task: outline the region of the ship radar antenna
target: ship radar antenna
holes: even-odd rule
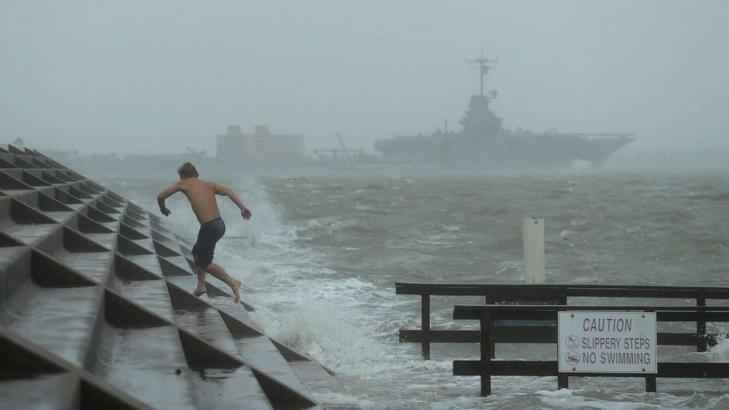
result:
[[[484,95],[484,78],[488,73],[491,67],[492,67],[499,61],[496,59],[489,59],[484,57],[483,45],[481,48],[481,54],[480,58],[466,60],[467,64],[473,67],[476,67],[480,69],[480,96],[483,97]]]

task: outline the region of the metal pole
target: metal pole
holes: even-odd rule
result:
[[[523,220],[523,233],[524,255],[526,271],[526,283],[530,284],[545,283],[545,264],[544,241],[544,218],[538,217],[525,217]]]

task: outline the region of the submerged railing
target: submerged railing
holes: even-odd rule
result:
[[[695,346],[698,351],[704,351],[717,340],[718,334],[707,334],[706,322],[729,322],[729,307],[706,307],[707,300],[729,300],[729,288],[704,287],[634,286],[600,285],[516,285],[396,283],[396,293],[421,296],[421,329],[400,329],[400,342],[421,343],[423,358],[430,359],[430,343],[480,343],[481,360],[475,361],[454,361],[453,375],[481,376],[481,395],[491,394],[490,376],[558,376],[558,387],[568,387],[568,376],[587,376],[581,373],[559,373],[557,360],[531,361],[495,360],[495,347],[496,343],[557,343],[557,316],[559,311],[571,310],[655,312],[657,322],[695,322],[695,332],[657,332],[657,344],[665,346]],[[659,362],[656,374],[589,373],[590,376],[645,377],[647,391],[656,391],[655,377],[723,378],[729,376],[729,363],[667,363]],[[452,329],[433,329],[430,320],[430,308],[431,296],[480,296],[484,298],[485,305],[455,305],[454,319],[480,320],[480,330]],[[569,305],[570,298],[576,297],[672,299],[692,302],[695,306],[629,306],[624,304],[585,306]]]
[[[601,312],[655,312],[657,322],[729,322],[729,307],[679,307],[675,306],[663,307],[637,306],[565,306],[491,305],[456,305],[454,309],[454,319],[471,319],[480,321],[480,360],[456,360],[453,364],[453,374],[460,376],[481,376],[481,396],[491,395],[491,376],[558,376],[558,388],[568,388],[568,376],[611,377],[645,377],[646,392],[656,392],[656,377],[675,378],[729,378],[729,363],[715,363],[695,362],[689,363],[657,362],[657,373],[646,375],[635,373],[596,372],[586,373],[559,373],[557,360],[495,360],[493,348],[495,341],[504,340],[503,335],[510,336],[510,328],[522,326],[521,343],[557,343],[557,315],[559,311],[576,311],[585,310]],[[658,345],[682,345],[702,337],[698,335],[675,333],[658,333]],[[511,321],[508,327],[498,325],[500,321]],[[545,322],[540,326],[531,326],[535,321]]]

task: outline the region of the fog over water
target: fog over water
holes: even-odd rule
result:
[[[398,329],[415,327],[420,317],[419,299],[395,295],[395,281],[459,283],[524,283],[522,217],[545,216],[546,275],[548,283],[729,286],[729,177],[729,1],[437,1],[433,0],[301,1],[46,1],[0,0],[0,143],[21,137],[29,148],[94,153],[184,154],[141,158],[158,167],[146,169],[112,157],[66,155],[59,161],[155,213],[158,193],[176,179],[175,169],[190,147],[202,176],[232,186],[254,213],[250,222],[228,201],[219,201],[228,232],[217,248],[214,259],[245,283],[243,299],[257,308],[253,315],[264,331],[336,371],[345,390],[340,397],[324,397],[326,402],[372,409],[572,408],[625,409],[664,408],[729,409],[727,379],[659,379],[658,394],[645,394],[643,380],[573,378],[570,390],[557,391],[555,377],[494,378],[495,396],[480,398],[478,378],[452,376],[454,359],[475,359],[476,345],[433,345],[433,361],[423,361],[417,345],[398,342]],[[237,123],[246,134],[257,125],[268,125],[272,133],[304,134],[308,151],[336,146],[335,133],[342,133],[349,147],[372,152],[375,139],[430,132],[448,122],[455,131],[472,94],[478,93],[479,73],[465,63],[483,48],[486,57],[499,59],[487,77],[486,90],[499,90],[491,107],[507,129],[632,133],[637,138],[610,158],[603,169],[576,166],[489,170],[460,167],[436,160],[420,168],[368,157],[354,169],[321,167],[313,160],[260,174],[216,160],[215,136]],[[721,339],[709,352],[661,345],[660,357],[666,361],[729,362],[729,338]],[[192,240],[200,228],[183,194],[167,201],[174,214],[165,220],[174,231]],[[453,319],[454,303],[481,303],[481,298],[433,298],[432,323],[440,329],[469,326]],[[498,357],[553,359],[556,346],[499,346]],[[709,332],[729,334],[727,326],[709,323]],[[476,166],[489,162],[474,154]]]
[[[728,3],[722,0],[697,2],[679,1],[463,1],[452,3],[436,1],[182,1],[42,1],[4,0],[0,6],[0,139],[24,138],[29,146],[99,152],[182,152],[187,145],[214,154],[214,136],[231,123],[240,124],[245,132],[257,124],[268,124],[273,131],[305,134],[308,149],[334,145],[333,133],[343,133],[351,146],[371,150],[373,139],[430,131],[447,120],[455,127],[478,83],[478,76],[463,60],[478,55],[483,44],[487,56],[500,59],[487,81],[501,93],[492,106],[508,128],[571,131],[616,131],[636,133],[638,140],[623,149],[627,152],[696,149],[729,149],[726,117],[729,109]]]

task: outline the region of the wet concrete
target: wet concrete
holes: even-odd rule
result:
[[[121,294],[139,304],[145,308],[170,322],[174,322],[175,318],[172,309],[167,287],[164,281],[160,279],[158,280],[142,281],[122,280],[115,276],[111,280],[110,287],[116,290]]]
[[[267,398],[250,367],[244,366],[236,369],[212,369],[195,372],[190,379],[191,383],[196,394],[196,403],[200,409],[241,409],[241,403],[245,403],[245,409],[272,409],[273,405]]]
[[[189,254],[192,243],[168,230],[158,217],[37,152],[10,146],[0,146],[0,359],[0,408],[132,408],[207,409],[211,408],[294,409],[320,408],[311,392],[333,391],[334,380],[320,365],[265,336],[252,321],[243,304],[234,302],[228,289],[216,283],[207,283],[209,294],[197,299],[191,293],[197,281]]]
[[[38,375],[26,378],[22,378],[6,380],[0,380],[0,399],[5,409],[25,409],[48,410],[63,410],[68,409],[75,393],[69,386],[79,381],[71,374],[57,374],[55,375]]]
[[[60,249],[53,254],[55,259],[61,263],[74,269],[95,281],[99,283],[103,282],[108,273],[114,257],[113,252],[69,252],[63,249]]]
[[[176,329],[172,326],[141,329],[120,329],[105,324],[95,364],[91,370],[122,390],[127,391],[156,408],[195,409],[194,402],[187,376],[188,369]]]
[[[4,301],[3,310],[0,316],[0,323],[9,330],[38,344],[45,347],[65,359],[77,365],[81,365],[87,347],[88,335],[91,331],[97,312],[97,305],[96,291],[94,287],[73,288],[42,288],[37,286],[29,281],[17,289],[11,297]]]

